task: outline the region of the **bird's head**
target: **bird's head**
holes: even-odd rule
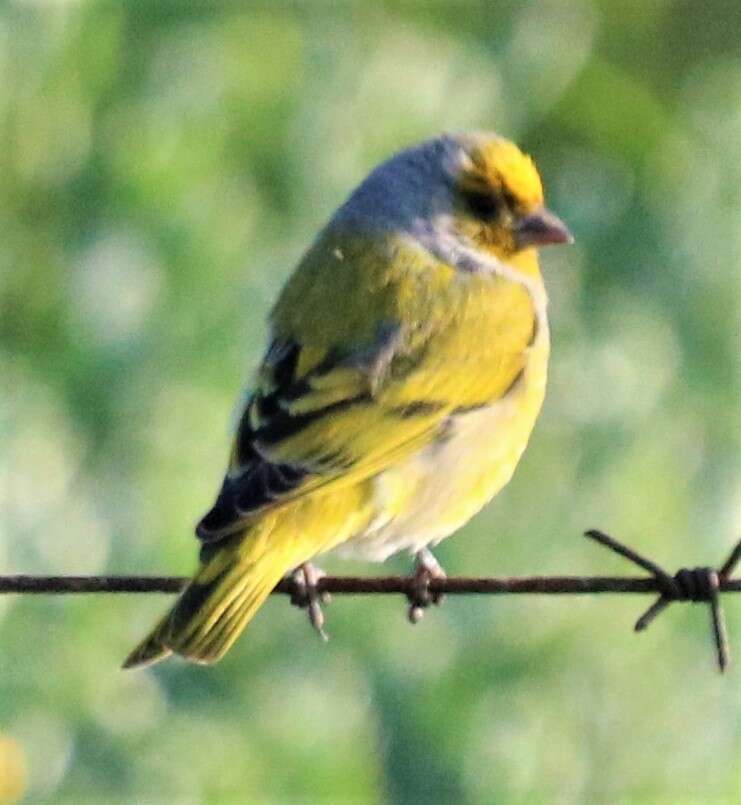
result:
[[[525,272],[534,261],[533,247],[570,242],[572,237],[565,225],[544,206],[541,181],[533,161],[509,141],[493,133],[467,133],[440,136],[398,153],[375,169],[339,210],[330,226],[330,231],[342,230],[371,237],[380,232],[409,236],[443,261],[466,269],[477,268],[474,257],[476,253],[510,263]]]
[[[448,140],[446,167],[452,191],[453,220],[456,231],[475,247],[492,253],[500,259],[506,259],[526,248],[572,242],[571,234],[563,222],[544,206],[543,191],[539,174],[531,158],[510,141],[493,134],[476,133],[451,136]]]

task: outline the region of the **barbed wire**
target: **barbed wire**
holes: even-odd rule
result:
[[[650,574],[642,577],[596,576],[455,577],[438,578],[417,576],[359,577],[353,576],[319,576],[308,591],[295,577],[286,577],[274,588],[273,593],[289,595],[293,604],[309,608],[313,623],[323,635],[322,622],[316,623],[317,600],[326,599],[329,594],[402,594],[410,601],[411,609],[420,611],[433,603],[438,603],[444,595],[477,594],[489,595],[512,594],[658,594],[658,598],[635,623],[635,631],[644,631],[656,617],[673,602],[703,602],[709,605],[713,640],[718,667],[722,673],[729,666],[730,654],[726,625],[720,599],[722,593],[741,592],[741,579],[732,579],[733,570],[741,558],[741,540],[718,570],[710,567],[684,568],[672,575],[655,562],[601,531],[594,529],[585,532],[585,536],[625,558]],[[175,593],[180,592],[190,581],[189,577],[124,575],[66,576],[0,575],[0,594]]]

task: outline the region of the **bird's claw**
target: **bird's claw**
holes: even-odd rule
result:
[[[446,579],[447,575],[430,550],[425,548],[416,554],[416,566],[409,595],[408,619],[413,624],[418,623],[424,615],[424,610],[432,604],[438,605],[443,602],[444,597],[442,593],[431,593],[430,588],[430,582],[436,579]]]
[[[328,641],[329,637],[324,629],[325,618],[320,604],[330,603],[331,597],[328,592],[319,592],[317,588],[319,580],[326,575],[322,570],[309,563],[304,563],[293,572],[291,577],[294,587],[291,597],[291,603],[299,608],[306,609],[310,623],[324,641]]]

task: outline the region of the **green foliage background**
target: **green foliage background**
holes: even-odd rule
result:
[[[316,230],[372,165],[401,147],[446,129],[493,128],[516,139],[537,158],[550,202],[576,234],[577,245],[545,254],[554,344],[548,399],[529,449],[510,488],[438,553],[450,573],[631,573],[629,566],[579,539],[583,528],[599,525],[674,567],[717,562],[738,536],[741,512],[739,353],[741,346],[741,7],[735,2],[394,3],[166,4],[152,3],[11,2],[0,10],[0,573],[188,573],[196,564],[192,525],[212,500],[227,456],[230,419],[245,379],[265,346],[265,316],[278,289]],[[401,599],[337,599],[328,613],[332,642],[322,646],[284,599],[270,601],[226,661],[210,670],[172,662],[149,672],[122,673],[118,664],[168,603],[163,597],[73,597],[0,600],[0,732],[26,755],[28,803],[220,803],[537,802],[726,803],[741,801],[741,670],[719,679],[712,666],[705,610],[675,607],[640,639],[629,632],[644,599],[454,599],[411,629]],[[731,631],[741,640],[740,602],[727,601]],[[327,560],[327,570],[376,572],[378,568]]]

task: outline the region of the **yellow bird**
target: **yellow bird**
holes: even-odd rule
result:
[[[196,528],[202,545],[199,571],[167,615],[125,661],[125,668],[150,664],[175,653],[198,663],[214,663],[229,649],[281,578],[299,567],[307,584],[313,584],[310,559],[336,548],[378,562],[403,549],[417,555],[419,573],[437,577],[443,572],[428,549],[466,523],[509,481],[527,443],[544,398],[549,347],[546,295],[535,247],[572,241],[566,226],[544,206],[541,182],[533,161],[508,140],[489,132],[441,136],[399,153],[375,169],[331,218],[286,284],[271,314],[271,340],[237,430],[228,469],[216,503]]]

